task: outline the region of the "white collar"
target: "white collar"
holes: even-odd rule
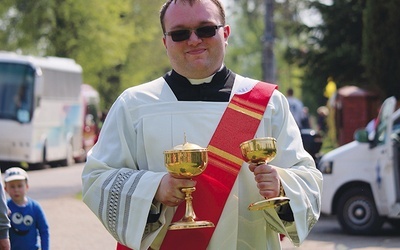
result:
[[[192,79],[188,78],[189,82],[193,85],[199,85],[205,83],[209,83],[213,80],[212,79],[216,73],[215,73],[210,76],[205,78],[199,79]],[[222,70],[224,68],[224,64],[223,64],[218,71],[218,72]]]

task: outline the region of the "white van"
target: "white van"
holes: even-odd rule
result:
[[[318,163],[318,167],[323,174],[324,180],[324,188],[322,194],[322,213],[328,215],[336,215],[341,226],[345,232],[352,234],[373,234],[379,231],[386,220],[400,230],[400,113],[400,109],[394,112],[396,104],[396,98],[390,97],[383,103],[376,121],[374,134],[369,134],[364,128],[355,132],[355,141],[349,143],[333,150],[324,155]]]

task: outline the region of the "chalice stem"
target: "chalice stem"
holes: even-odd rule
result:
[[[195,222],[196,216],[194,212],[193,206],[192,203],[193,198],[191,194],[193,192],[196,190],[195,187],[190,187],[192,188],[182,188],[182,190],[185,194],[186,206],[185,214],[183,218],[182,217],[182,221],[187,222]]]

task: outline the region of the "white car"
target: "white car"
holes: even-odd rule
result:
[[[382,105],[372,137],[364,128],[356,131],[354,141],[326,153],[319,161],[318,166],[324,177],[324,186],[322,194],[322,213],[328,215],[336,215],[341,226],[345,232],[352,234],[373,234],[379,231],[386,220],[400,230],[400,122],[400,109],[394,112],[397,100],[393,97],[389,97]]]

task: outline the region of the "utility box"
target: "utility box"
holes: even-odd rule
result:
[[[335,117],[337,141],[339,145],[342,145],[350,142],[354,140],[354,133],[357,129],[365,127],[368,123],[370,121],[378,115],[379,106],[380,106],[378,95],[355,86],[344,86],[346,87],[339,88],[337,92],[335,107]]]

